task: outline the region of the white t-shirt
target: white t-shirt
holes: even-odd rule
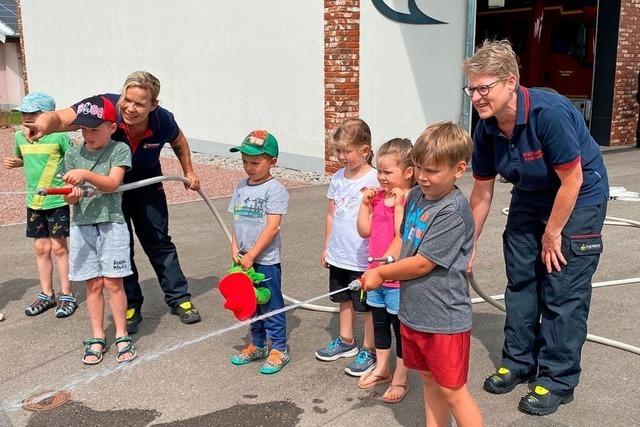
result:
[[[362,239],[357,232],[357,218],[362,195],[361,190],[368,187],[379,187],[376,170],[372,168],[366,175],[357,179],[349,179],[344,176],[344,167],[334,174],[331,180],[327,195],[327,197],[335,202],[331,232],[328,242],[326,261],[333,266],[353,271],[365,271],[368,266],[367,260],[368,254],[368,239]]]

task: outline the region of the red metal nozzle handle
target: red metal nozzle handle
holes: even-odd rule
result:
[[[70,194],[73,188],[71,187],[65,187],[61,188],[41,188],[36,191],[36,193],[43,196],[50,195],[66,195]]]

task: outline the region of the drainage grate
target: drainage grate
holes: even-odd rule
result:
[[[57,408],[71,401],[71,397],[70,392],[64,391],[55,392],[51,390],[31,396],[23,401],[23,409],[31,411],[45,411]]]

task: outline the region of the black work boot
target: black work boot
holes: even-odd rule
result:
[[[126,313],[127,327],[127,331],[129,335],[132,335],[138,333],[139,325],[142,321],[141,311],[140,307],[132,307],[127,309]]]
[[[191,301],[185,301],[171,308],[171,314],[179,316],[182,323],[189,324],[196,323],[201,321],[201,317],[199,313],[195,308]]]
[[[537,415],[548,415],[554,413],[558,409],[559,405],[572,402],[574,398],[573,390],[565,394],[560,394],[552,392],[544,387],[540,386],[536,386],[533,390],[521,398],[518,407],[519,410],[528,414]]]
[[[519,384],[529,381],[535,377],[535,374],[530,374],[523,376],[518,376],[514,374],[508,369],[504,367],[500,367],[495,373],[486,378],[483,385],[483,389],[488,392],[494,394],[503,394],[511,391]]]

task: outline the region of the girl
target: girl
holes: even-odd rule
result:
[[[377,174],[381,189],[369,188],[364,192],[358,215],[357,224],[358,233],[363,238],[370,238],[369,254],[373,258],[382,257],[399,231],[403,218],[405,196],[413,184],[413,165],[411,159],[412,143],[407,139],[395,138],[383,144],[377,152]],[[398,314],[399,306],[399,282],[385,282],[382,287],[367,293],[367,304],[371,309],[373,321],[377,364],[374,370],[359,379],[358,387],[362,389],[372,389],[378,384],[392,382],[382,397],[383,402],[392,403],[400,402],[408,392],[407,370],[403,362]],[[395,332],[397,363],[392,379],[390,363],[391,326]],[[374,268],[380,262],[374,262],[369,265]]]
[[[337,159],[344,166],[332,178],[327,195],[329,203],[326,219],[324,247],[321,257],[322,265],[330,269],[329,286],[331,291],[344,288],[352,281],[359,278],[367,268],[368,240],[361,238],[357,231],[357,216],[363,189],[378,185],[375,170],[371,165],[373,155],[371,147],[371,133],[369,127],[362,119],[351,118],[344,121],[333,134],[332,140]],[[364,296],[358,291],[346,291],[332,295],[329,299],[340,304],[339,325],[339,335],[331,340],[330,344],[314,353],[318,359],[324,361],[333,361],[343,357],[358,356],[345,368],[345,372],[353,376],[361,376],[371,371],[375,366],[372,318]],[[364,342],[362,349],[358,349],[353,332],[354,312],[365,312]]]

